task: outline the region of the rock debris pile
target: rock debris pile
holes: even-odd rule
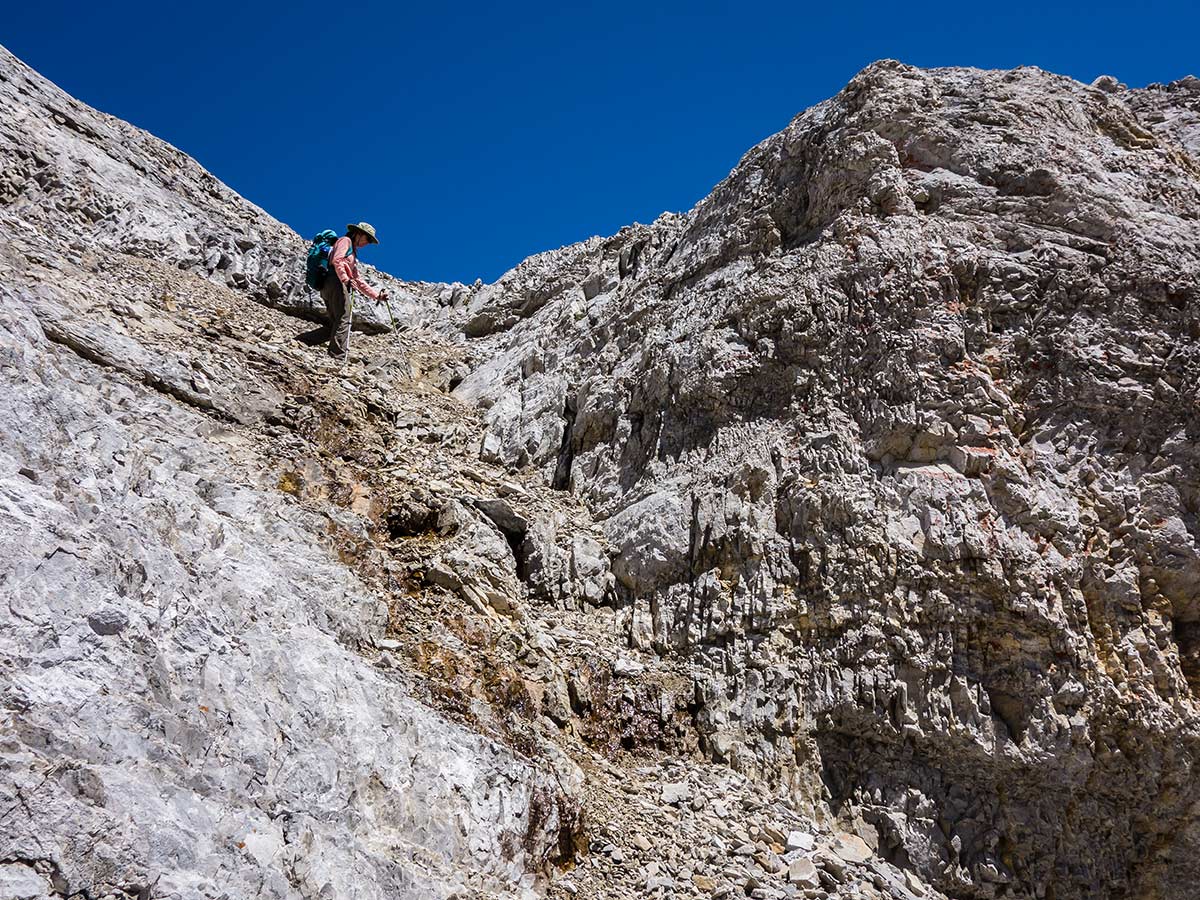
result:
[[[692,896],[767,898],[848,896],[905,900],[932,895],[916,876],[881,859],[859,835],[816,826],[775,794],[722,766],[668,758],[656,765],[609,773],[620,777],[619,797],[600,789],[587,799],[589,808],[613,811],[610,819],[590,836],[589,851],[576,870],[553,884],[553,896],[673,897]]]
[[[754,149],[696,209],[530,258],[489,286],[386,282],[407,329],[395,335],[368,305],[344,371],[292,338],[323,311],[302,283],[303,240],[152,135],[79,104],[0,49],[0,703],[0,896],[123,898],[897,898],[1191,897],[1200,874],[1200,715],[1200,82],[1129,88],[1106,77],[1089,86],[1040,71],[923,70],[881,61]]]

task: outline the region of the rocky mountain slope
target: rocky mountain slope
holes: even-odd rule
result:
[[[577,820],[577,769],[546,755],[537,760],[429,708],[398,670],[379,661],[392,597],[349,564],[366,535],[361,498],[347,480],[319,481],[324,461],[378,452],[376,433],[355,434],[366,403],[378,419],[391,409],[378,391],[317,370],[316,355],[287,347],[298,323],[252,302],[258,286],[282,283],[248,259],[283,259],[295,270],[301,241],[152,137],[81,107],[7,55],[0,59],[0,155],[6,192],[0,211],[0,356],[4,429],[0,468],[0,592],[4,598],[0,648],[0,897],[419,897],[521,894]],[[411,383],[406,404],[416,417],[429,403],[396,352],[377,355],[380,383]],[[245,251],[230,267],[210,266],[207,233],[229,254]],[[256,248],[237,244],[248,222],[257,231]],[[81,202],[96,202],[109,211],[93,219]]]
[[[0,50],[0,318],[6,428],[0,446],[0,668],[0,894],[24,897],[643,897],[1189,897],[1198,876],[1197,690],[1200,685],[1200,414],[1200,167],[1195,79],[1134,91],[1105,78],[1090,87],[1039,71],[920,70],[882,61],[759,146],[694,210],[531,258],[490,286],[401,284],[407,332],[356,337],[353,365],[339,372],[290,338],[320,312],[299,278],[303,241],[163,142],[79,104]]]

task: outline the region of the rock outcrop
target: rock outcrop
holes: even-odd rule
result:
[[[694,211],[531,259],[467,299],[458,314],[466,334],[482,337],[484,362],[454,392],[485,409],[484,457],[531,469],[584,500],[609,538],[611,587],[602,602],[614,606],[632,644],[688,664],[697,697],[692,719],[703,753],[875,832],[882,853],[956,896],[1186,896],[1197,873],[1197,629],[1200,625],[1200,411],[1200,160],[1196,155],[1196,80],[1132,92],[1107,83],[1092,88],[1040,71],[919,70],[883,61],[757,147]],[[534,585],[565,603],[580,602],[552,582]]]
[[[531,895],[531,884],[577,825],[578,770],[566,759],[529,755],[429,706],[404,672],[379,659],[391,613],[387,595],[351,564],[363,525],[350,484],[321,482],[320,457],[370,452],[371,439],[316,449],[329,431],[345,435],[347,423],[322,421],[315,392],[360,404],[370,392],[316,369],[318,355],[291,349],[288,323],[250,300],[304,312],[293,282],[272,267],[300,268],[303,242],[161,142],[74,102],[5,53],[0,59],[0,363],[0,598],[0,897],[318,897],[409,898]],[[413,374],[411,364],[382,372],[387,381]],[[340,502],[297,502],[323,489]],[[207,265],[220,253],[232,263]]]
[[[321,309],[300,280],[304,241],[160,140],[72,100],[0,49],[0,410],[0,895],[23,897],[530,897],[981,898],[1190,897],[1199,876],[1200,644],[1200,166],[1195,79],[1133,91],[1108,78],[1087,86],[1039,71],[922,70],[880,62],[757,147],[696,209],[531,258],[490,286],[393,283],[409,330],[397,336],[369,319],[344,372],[290,340]]]

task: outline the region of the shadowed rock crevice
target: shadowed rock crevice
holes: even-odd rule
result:
[[[576,415],[576,404],[573,396],[568,395],[563,407],[562,414],[563,423],[562,430],[562,439],[550,485],[557,490],[566,490],[570,488],[571,472],[574,456],[573,434]]]

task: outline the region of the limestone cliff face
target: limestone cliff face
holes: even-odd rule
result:
[[[632,643],[690,666],[702,752],[875,829],[881,850],[956,896],[1186,896],[1197,880],[1197,689],[1200,685],[1200,161],[1196,154],[1196,81],[1129,92],[1107,83],[1092,88],[1040,71],[919,70],[884,61],[750,151],[731,175],[691,212],[534,258],[465,300],[464,332],[482,337],[484,362],[455,392],[485,409],[484,456],[528,468],[586,501],[612,545],[609,594]]]
[[[490,286],[392,283],[407,332],[382,335],[382,316],[366,316],[350,368],[335,370],[290,337],[323,311],[300,281],[303,240],[154,137],[74,101],[0,49],[0,815],[0,896],[370,898],[592,897],[971,898],[1191,897],[1200,874],[1200,716],[1200,167],[1195,79],[1131,91],[1107,78],[1090,87],[1039,71],[920,70],[882,61],[759,146],[694,210],[531,258]]]
[[[229,898],[523,896],[574,823],[578,770],[543,754],[536,761],[422,703],[419,690],[379,654],[389,619],[388,597],[350,564],[362,525],[348,496],[340,504],[300,503],[320,467],[297,431],[318,432],[318,394],[361,402],[370,392],[319,375],[289,340],[293,327],[252,300],[308,312],[297,285],[304,242],[157,139],[76,103],[0,49],[0,707],[0,897]],[[373,446],[364,435],[348,455]],[[294,420],[302,409],[312,431]]]

